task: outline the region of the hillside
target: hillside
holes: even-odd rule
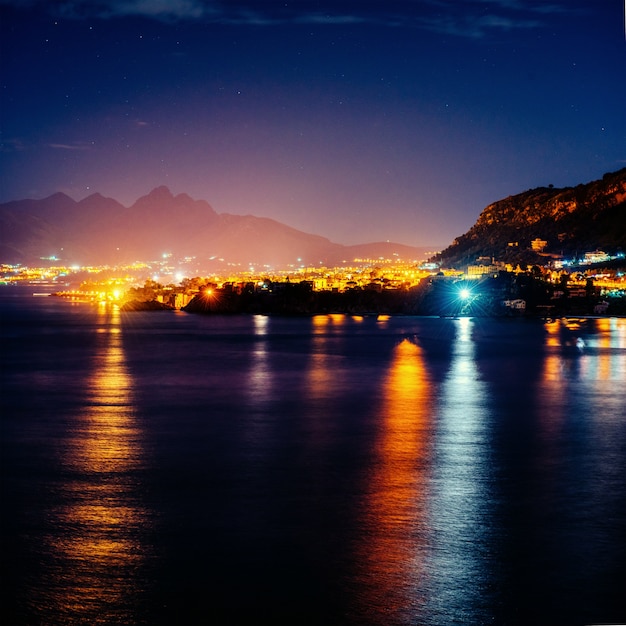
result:
[[[219,259],[225,263],[239,265],[266,265],[276,268],[305,264],[334,266],[358,257],[372,258],[397,256],[406,260],[424,260],[429,250],[386,242],[346,246],[331,241],[323,237],[302,232],[274,220],[250,215],[218,214],[205,200],[194,200],[186,194],[173,195],[167,187],[158,187],[127,208],[115,200],[95,193],[77,202],[60,192],[41,200],[28,199],[0,204],[0,263],[37,264],[41,258],[54,256],[68,264],[92,265],[119,264],[138,260],[149,261],[162,258],[162,254],[171,254],[173,258],[196,257],[198,266],[203,267],[212,260]]]
[[[474,226],[434,258],[444,266],[457,267],[474,263],[481,257],[489,257],[500,261],[514,263],[545,263],[546,257],[557,255],[574,257],[599,248],[610,254],[626,248],[626,168],[607,174],[600,180],[568,188],[540,187],[503,199],[488,206],[483,210]],[[532,250],[531,242],[536,239],[544,240],[548,243],[540,253]]]

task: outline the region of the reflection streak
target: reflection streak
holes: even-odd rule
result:
[[[545,416],[544,421],[558,419],[563,420],[569,403],[583,390],[582,397],[595,398],[596,404],[600,399],[606,414],[619,414],[623,397],[620,391],[622,382],[626,377],[623,354],[626,346],[626,320],[614,318],[584,319],[585,327],[567,320],[559,320],[546,324],[547,336],[546,342],[547,352],[544,362],[541,393],[541,411]]]
[[[438,404],[438,415],[435,445],[436,462],[429,511],[428,527],[431,534],[431,549],[432,585],[429,589],[427,612],[437,624],[437,619],[452,618],[454,623],[465,623],[464,607],[473,606],[481,610],[487,610],[482,594],[489,584],[489,564],[484,562],[490,524],[488,504],[492,499],[486,489],[491,481],[491,463],[489,457],[488,425],[490,411],[488,395],[477,366],[472,332],[475,322],[470,318],[461,318],[455,321],[456,335],[450,369],[443,383]]]
[[[405,338],[394,350],[392,362],[384,385],[381,415],[382,426],[376,448],[380,452],[369,486],[369,494],[364,512],[366,527],[363,545],[359,551],[358,560],[363,565],[358,577],[364,596],[359,607],[363,614],[357,616],[359,623],[412,623],[421,601],[417,589],[422,586],[425,573],[424,511],[426,506],[426,479],[430,463],[430,434],[431,384],[425,366],[421,348]]]
[[[303,397],[306,402],[305,408],[306,424],[308,434],[307,441],[311,444],[311,454],[322,454],[325,446],[332,442],[331,431],[339,426],[330,414],[329,407],[333,407],[345,383],[343,376],[342,357],[333,353],[332,348],[337,340],[337,332],[346,322],[346,316],[341,314],[317,315],[311,318],[312,330],[310,357],[306,373],[305,384],[303,388]]]
[[[249,382],[248,386],[251,396],[251,400],[253,403],[270,401],[271,397],[272,376],[270,366],[268,362],[267,342],[267,338],[269,319],[267,316],[255,315],[253,319],[254,325],[254,337],[255,341],[252,353],[252,364],[249,375]]]
[[[244,387],[251,418],[243,432],[244,438],[253,449],[267,437],[268,422],[267,415],[273,399],[274,389],[274,377],[268,349],[268,335],[270,324],[269,317],[256,314],[253,318],[254,330],[253,345],[247,383]]]
[[[102,342],[93,362],[93,374],[87,386],[85,410],[74,419],[71,437],[64,450],[63,462],[67,477],[60,487],[58,508],[53,512],[54,533],[48,547],[53,559],[49,574],[49,593],[40,610],[67,624],[136,623],[136,598],[143,590],[137,577],[146,556],[146,548],[142,543],[148,520],[147,510],[139,503],[137,473],[144,465],[140,431],[134,417],[131,379],[127,371],[121,338],[120,311],[115,307],[98,332]]]

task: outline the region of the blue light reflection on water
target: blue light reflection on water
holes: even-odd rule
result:
[[[432,536],[430,562],[432,585],[426,613],[428,623],[435,624],[445,622],[467,623],[478,618],[483,622],[489,615],[494,598],[489,593],[490,577],[492,570],[489,560],[491,506],[493,502],[490,484],[492,480],[488,429],[492,419],[487,388],[479,373],[476,361],[473,331],[474,322],[468,318],[460,318],[456,323],[456,334],[449,371],[439,390],[437,406],[437,423],[430,514],[427,524]]]
[[[3,308],[3,351],[12,366],[3,368],[2,427],[3,500],[12,512],[3,523],[5,615],[14,623],[82,623],[100,606],[100,622],[152,623],[397,624],[484,623],[591,623],[623,620],[626,425],[625,419],[626,326],[624,320],[556,321],[553,325],[519,320],[317,317],[308,320],[255,317],[211,318],[181,314],[123,314],[118,321],[90,308],[40,301],[33,310]],[[102,568],[108,561],[111,578],[108,587]],[[89,601],[62,604],[71,589],[74,599]],[[57,573],[64,584],[46,586]]]

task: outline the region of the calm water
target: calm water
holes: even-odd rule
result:
[[[2,332],[1,447],[2,479],[2,623],[38,625],[117,624],[348,624],[352,625],[545,624],[626,623],[626,319],[540,321],[326,316],[303,319],[202,317],[178,313],[127,313],[18,293],[5,287],[0,296]]]

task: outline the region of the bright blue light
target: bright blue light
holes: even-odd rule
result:
[[[471,294],[470,290],[466,288],[462,288],[459,292],[459,297],[464,300],[467,300],[471,295]]]

